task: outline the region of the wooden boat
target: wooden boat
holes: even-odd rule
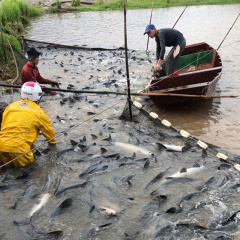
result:
[[[150,87],[148,91],[149,93],[166,94],[173,94],[196,95],[213,95],[216,85],[219,80],[221,76],[222,70],[222,64],[221,59],[217,51],[207,44],[208,43],[203,42],[195,44],[186,46],[183,52],[178,61],[177,66],[175,70],[175,74],[168,76],[157,78],[156,77],[150,81]],[[153,101],[156,106],[167,105],[181,103],[187,101],[192,101],[196,99],[192,97],[160,96],[150,96],[151,100]]]

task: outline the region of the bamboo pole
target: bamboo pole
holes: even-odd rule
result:
[[[127,34],[126,17],[126,4],[125,0],[123,0],[124,14],[124,33],[125,49],[125,57],[126,67],[127,81],[128,95],[129,111],[130,119],[132,122],[132,113],[131,104],[130,99],[131,101],[130,85],[129,72],[128,60],[128,56],[127,49],[128,51],[127,44]]]
[[[150,18],[150,23],[151,25],[152,15],[153,10],[154,0],[152,2],[152,6]],[[146,51],[148,51],[149,40],[149,36],[148,34],[147,47]]]
[[[16,77],[13,79],[11,79],[11,84],[13,85],[18,78],[19,77],[19,73],[17,64],[14,52],[13,51],[12,47],[9,41],[7,40],[9,39],[6,39],[9,45],[9,47],[12,53],[14,62],[16,69]],[[13,93],[13,88],[11,88],[11,93]]]
[[[237,20],[240,15],[240,12],[237,17],[229,30],[220,44],[217,49],[218,51],[219,49],[227,36],[233,27]]]
[[[218,95],[220,96],[214,95],[193,95],[183,94],[163,93],[158,93],[154,92],[156,93],[131,93],[131,95],[136,96],[154,96],[180,97],[200,98],[235,98],[240,97],[237,95]],[[43,91],[50,91],[52,90],[62,92],[78,93],[89,94],[98,94],[107,95],[111,94],[118,95],[128,95],[128,92],[124,92],[104,91],[94,91],[76,90],[66,89],[52,88],[42,87]],[[0,83],[0,86],[5,87],[21,88],[23,86],[19,85],[15,85],[7,84]]]
[[[186,6],[181,14],[175,23],[172,28],[174,28],[177,23],[185,11],[187,7],[188,6]]]

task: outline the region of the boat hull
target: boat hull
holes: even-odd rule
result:
[[[182,103],[188,101],[194,101],[196,98],[188,96],[169,96],[172,94],[195,95],[205,95],[212,96],[214,93],[217,84],[221,76],[222,72],[222,63],[217,51],[212,48],[206,43],[198,43],[186,47],[182,55],[187,57],[199,52],[212,51],[211,63],[198,67],[194,66],[194,71],[180,73],[177,75],[173,75],[166,77],[152,79],[150,83],[149,93],[162,94],[168,94],[168,96],[150,96],[151,100],[153,101],[156,106],[175,104]]]

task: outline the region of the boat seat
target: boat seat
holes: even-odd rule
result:
[[[214,67],[203,69],[198,70],[191,72],[187,72],[181,73],[177,76],[191,75],[200,73],[205,72],[209,72],[218,70],[221,71],[222,67],[223,66],[218,66],[220,67]]]
[[[176,94],[176,91],[181,91],[185,89],[190,89],[195,88],[193,89],[207,87],[209,84],[209,82],[202,82],[204,83],[193,84],[185,86],[173,87],[171,88],[163,89],[155,91],[151,91],[151,93],[168,93],[175,92]]]

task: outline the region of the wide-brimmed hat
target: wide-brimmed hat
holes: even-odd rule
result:
[[[40,56],[38,55],[41,55],[41,52],[39,52],[34,48],[32,47],[27,50],[28,60],[31,60],[36,58]]]
[[[148,24],[145,29],[144,35],[150,31],[152,29],[156,27],[152,24]]]

